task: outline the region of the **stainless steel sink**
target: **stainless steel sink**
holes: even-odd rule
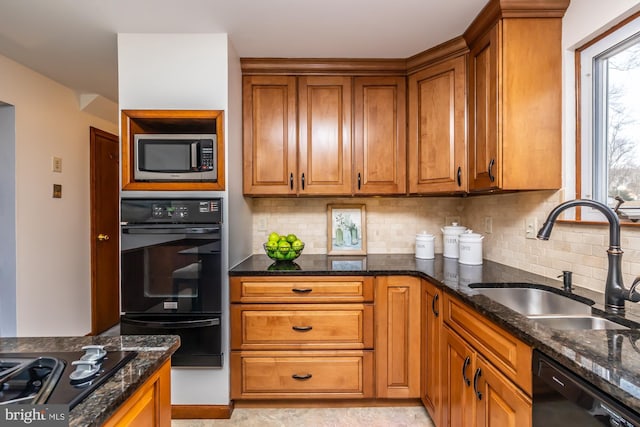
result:
[[[601,317],[593,316],[530,316],[529,318],[552,329],[565,330],[590,330],[613,329],[630,329],[625,326]]]
[[[562,330],[624,329],[628,328],[610,320],[592,314],[591,305],[592,301],[588,304],[545,289],[521,287],[492,287],[488,288],[474,287],[477,292],[541,324],[553,329]]]
[[[514,287],[510,288],[474,288],[477,292],[488,297],[501,304],[517,312],[526,316],[555,315],[591,315],[591,307],[587,304],[547,290],[534,288],[521,288]]]

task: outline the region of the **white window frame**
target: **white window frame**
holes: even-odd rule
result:
[[[598,141],[606,140],[607,129],[603,126],[601,121],[594,120],[595,116],[602,117],[607,113],[602,109],[603,105],[596,105],[596,99],[602,99],[603,86],[599,84],[602,79],[594,79],[594,75],[599,76],[606,72],[596,68],[598,58],[610,56],[619,50],[619,45],[631,39],[637,39],[640,33],[640,16],[639,16],[592,44],[588,46],[579,52],[580,80],[580,131],[580,175],[581,191],[580,198],[596,200],[605,203],[607,198],[607,183],[602,184],[602,179],[606,179],[607,172],[606,161],[606,153],[602,145]],[[603,221],[604,218],[600,212],[590,208],[581,208],[581,221]],[[599,185],[595,184],[596,178],[600,180]]]

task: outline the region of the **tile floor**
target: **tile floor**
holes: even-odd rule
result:
[[[172,420],[172,427],[227,427],[231,426],[252,427],[358,427],[362,426],[371,427],[434,427],[425,409],[419,406],[410,407],[379,407],[357,408],[236,408],[230,420]]]

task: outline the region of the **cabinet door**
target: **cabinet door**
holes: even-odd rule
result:
[[[355,167],[353,171],[354,193],[363,195],[382,194],[404,194],[406,190],[406,139],[405,135],[406,107],[406,83],[404,77],[357,77],[354,81],[354,155]]]
[[[244,76],[243,82],[243,190],[245,195],[278,195],[295,194],[297,190],[297,171],[296,158],[297,154],[296,95],[296,78],[285,76]]]
[[[478,357],[476,370],[474,372],[473,385],[475,398],[477,403],[477,421],[475,425],[481,427],[530,427],[532,423],[532,400],[527,396],[482,357]]]
[[[468,122],[469,146],[469,191],[476,191],[500,188],[501,174],[500,154],[498,150],[499,139],[498,128],[498,90],[500,47],[500,22],[470,46],[469,63],[469,118]]]
[[[420,301],[421,283],[419,278],[404,276],[376,277],[375,345],[376,351],[376,368],[377,398],[420,398],[420,333],[421,305]]]
[[[443,405],[442,415],[444,426],[475,426],[476,414],[476,402],[471,385],[476,365],[476,352],[460,337],[448,328],[444,326],[442,339],[443,375],[442,381]]]
[[[423,304],[422,308],[423,332],[422,341],[423,345],[422,354],[422,368],[421,395],[422,401],[429,414],[436,425],[441,425],[441,419],[442,404],[441,397],[441,365],[440,342],[442,323],[442,301],[440,297],[441,291],[429,282],[422,280],[422,287]]]
[[[466,83],[465,56],[460,56],[432,66],[409,76],[409,154],[408,158],[409,176],[409,193],[465,192],[467,185],[465,138],[465,87]]]
[[[298,191],[299,195],[351,195],[351,179],[352,163],[351,132],[352,103],[351,96],[351,77],[329,76],[306,76],[299,78],[299,165],[297,182],[300,186]]]

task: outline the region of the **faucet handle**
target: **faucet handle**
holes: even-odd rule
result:
[[[563,279],[563,288],[565,292],[571,292],[572,290],[572,272],[570,271],[563,271],[563,274],[557,276],[558,278],[562,277]]]
[[[640,284],[640,276],[637,276],[634,280],[628,291],[628,300],[634,302],[640,302],[640,293],[638,293],[636,289]]]

